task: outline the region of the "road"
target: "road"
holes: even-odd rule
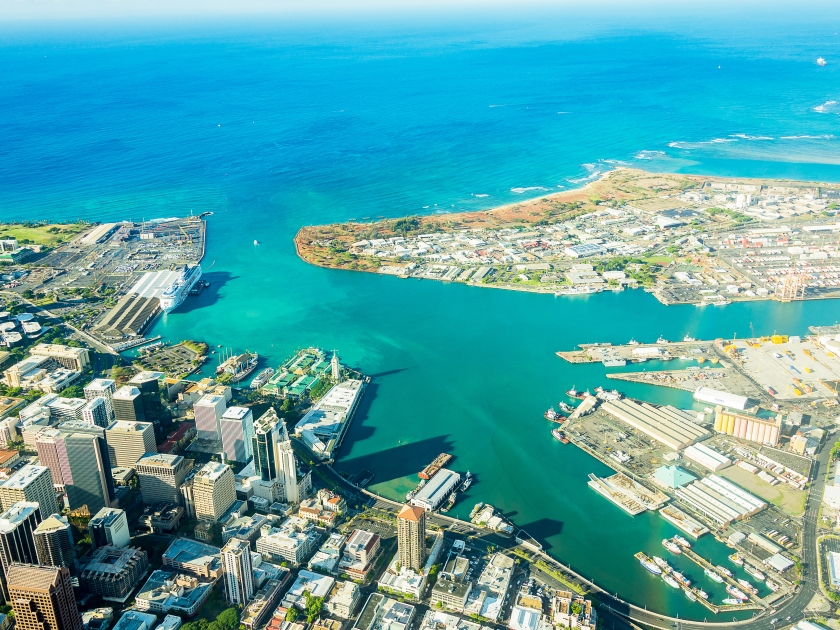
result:
[[[736,626],[741,630],[775,630],[777,625],[788,625],[804,618],[804,612],[818,590],[817,575],[818,560],[816,542],[818,531],[818,515],[825,482],[825,471],[829,463],[831,449],[825,444],[815,464],[813,481],[810,489],[803,518],[802,565],[803,579],[799,589],[794,595],[759,617],[740,621],[694,622],[660,614],[632,605],[605,591],[546,554],[538,554],[544,559],[565,573],[574,575],[597,592],[607,615],[616,622],[623,618],[633,623],[666,630],[706,630],[710,628]],[[430,522],[464,535],[473,535],[491,539],[499,548],[510,548],[517,545],[513,540],[490,534],[486,530],[462,521],[438,514],[429,517]],[[403,505],[358,488],[339,475],[331,466],[319,465],[320,470],[337,484],[357,497],[368,497],[372,502],[372,507],[391,512],[397,511]],[[776,624],[771,623],[772,619],[779,619]]]

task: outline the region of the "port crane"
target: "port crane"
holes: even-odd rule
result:
[[[192,239],[188,232],[184,230],[183,226],[179,224],[178,226],[180,230],[183,234],[186,240],[187,244],[187,245],[191,246],[192,244]]]

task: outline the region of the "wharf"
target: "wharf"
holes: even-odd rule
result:
[[[590,473],[588,485],[605,497],[629,513],[634,516],[645,511],[657,509],[670,500],[668,496],[658,491],[649,488],[635,481],[623,473],[619,472],[607,478],[599,478]]]
[[[717,573],[721,576],[726,583],[743,590],[743,587],[735,580],[721,573],[716,566],[707,561],[690,549],[685,548],[681,550],[683,555],[694,562],[704,570],[708,569]],[[751,593],[747,593],[750,603],[738,605],[725,605],[717,607],[717,612],[724,612],[736,610],[763,610],[769,607],[767,603]]]
[[[659,515],[682,531],[697,539],[710,531],[707,527],[678,508],[672,505],[668,505],[659,510]]]
[[[634,342],[624,345],[613,345],[608,343],[596,344],[579,344],[580,350],[564,351],[557,351],[556,355],[570,363],[578,364],[585,363],[601,363],[615,361],[622,361],[640,363],[649,360],[673,360],[679,358],[701,362],[709,360],[715,364],[719,359],[714,350],[714,342],[708,341],[691,341],[671,342],[663,340],[655,343],[643,344]]]
[[[707,387],[721,391],[729,391],[733,388],[738,391],[737,385],[741,380],[737,377],[733,378],[725,368],[707,368],[699,369],[695,367],[691,367],[684,370],[675,370],[611,373],[606,374],[606,378],[659,386],[693,392],[700,387]]]

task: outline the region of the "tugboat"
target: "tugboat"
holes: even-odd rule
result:
[[[465,491],[471,486],[473,479],[472,475],[470,471],[467,471],[464,482],[461,486],[461,491]]]
[[[680,586],[676,580],[669,575],[663,573],[662,578],[669,586],[670,586],[674,588],[680,588]]]
[[[679,535],[674,535],[673,540],[678,544],[684,548],[691,548],[691,545],[688,540],[683,537]]]
[[[744,561],[740,556],[738,553],[734,553],[729,556],[728,557],[730,561],[739,566],[744,566]]]
[[[692,337],[690,337],[687,333],[683,340],[683,342],[692,342],[696,341],[696,339]]]
[[[584,392],[577,391],[574,386],[566,392],[567,396],[578,399],[583,399],[587,396],[590,395],[588,391]]]
[[[568,444],[570,442],[563,432],[556,428],[552,430],[552,436],[557,440],[564,444]]]
[[[638,342],[634,339],[631,338],[627,345],[634,346],[639,345],[639,342]]]
[[[558,406],[562,412],[567,413],[571,413],[575,411],[575,408],[563,402],[558,402]]]
[[[668,340],[661,336],[657,339],[656,343],[661,344],[665,344],[670,343]]]
[[[453,507],[457,497],[457,492],[452,492],[449,496],[445,506],[441,510],[442,513],[446,513]]]
[[[716,568],[719,572],[726,576],[730,578],[730,579],[733,578],[733,573],[728,569],[727,568],[717,564]]]
[[[680,547],[673,540],[667,539],[663,539],[662,544],[665,548],[673,553],[678,554],[682,554]]]
[[[715,582],[720,583],[725,582],[721,576],[710,569],[705,569],[704,571],[705,575]]]
[[[567,417],[557,413],[551,408],[544,413],[544,418],[548,420],[556,423],[561,424],[567,419]]]

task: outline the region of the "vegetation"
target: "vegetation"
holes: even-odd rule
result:
[[[583,611],[583,605],[579,602],[576,601],[571,603],[570,609],[571,613],[575,616],[579,616]]]
[[[201,617],[193,621],[185,623],[182,627],[185,630],[233,630],[238,627],[240,618],[239,611],[235,608],[227,608],[216,614],[217,607],[221,599],[215,591],[199,611]]]
[[[203,342],[198,342],[191,340],[185,340],[182,342],[183,346],[197,354],[197,355],[202,356],[206,353],[208,349],[208,345]]]
[[[325,376],[320,378],[314,387],[310,389],[309,396],[310,400],[317,401],[326,394],[333,385],[332,379]],[[288,399],[283,402],[287,402]]]
[[[734,210],[716,207],[706,209],[706,213],[710,216],[719,216],[721,215],[732,220],[737,223],[743,223],[749,221],[750,217]]]
[[[305,608],[306,618],[308,623],[312,623],[315,619],[319,618],[323,607],[323,597],[312,596],[309,592],[305,592],[305,598],[306,604]]]
[[[19,223],[8,223],[0,224],[0,239],[16,239],[20,245],[39,245],[49,247],[54,247],[69,240],[89,227],[88,223],[83,222],[62,224],[55,223],[26,221]]]
[[[397,234],[403,235],[403,236],[417,230],[420,226],[420,220],[416,217],[405,217],[394,221],[391,227],[392,231]]]
[[[65,388],[59,393],[59,397],[66,398],[84,398],[84,391],[82,385],[72,385]]]
[[[290,622],[294,622],[298,619],[299,613],[298,609],[293,606],[288,608],[285,618],[286,621]]]

